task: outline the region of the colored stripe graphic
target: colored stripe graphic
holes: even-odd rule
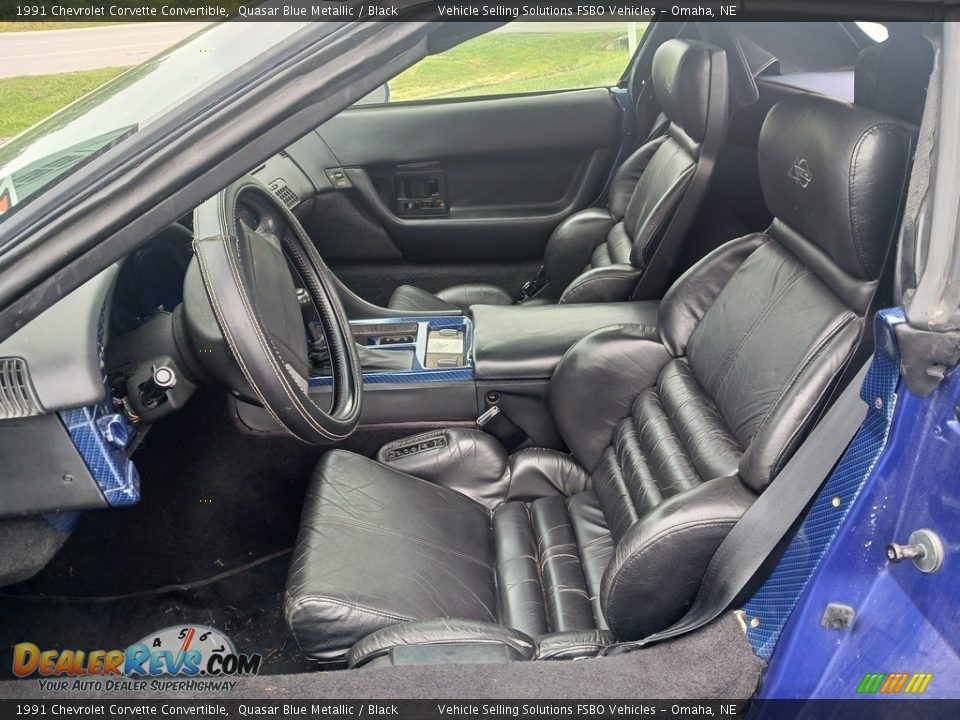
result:
[[[923,693],[932,679],[933,673],[866,673],[855,691],[859,694],[873,694],[878,692],[884,694],[896,694],[900,693],[919,694]]]
[[[875,693],[880,687],[886,676],[886,674],[867,673],[864,677],[857,689],[856,693]]]

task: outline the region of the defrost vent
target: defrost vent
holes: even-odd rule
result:
[[[30,382],[28,369],[24,360],[20,358],[0,358],[0,419],[8,419],[29,417],[40,413],[39,405],[33,393]]]
[[[278,199],[284,203],[288,209],[293,209],[299,204],[300,200],[296,194],[282,178],[278,178],[270,183],[269,186]]]

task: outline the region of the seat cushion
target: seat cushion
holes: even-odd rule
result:
[[[514,298],[502,288],[484,283],[475,283],[452,286],[439,291],[435,294],[410,285],[402,285],[395,290],[388,303],[389,309],[415,311],[447,311],[456,310],[466,313],[470,306],[479,304],[496,305],[514,305]]]
[[[447,312],[459,310],[458,306],[440,299],[434,294],[411,285],[401,285],[395,289],[386,306],[390,309],[417,312],[427,312],[434,311]]]
[[[595,495],[588,490],[566,498],[560,491],[529,501],[508,501],[491,510],[455,490],[414,477],[361,456],[335,450],[325,455],[318,465],[309,488],[287,586],[285,609],[292,631],[305,654],[316,659],[340,659],[357,641],[373,632],[404,621],[449,618],[502,624],[535,637],[552,632],[606,628],[600,613],[600,583],[614,546]]]
[[[446,617],[494,622],[498,621],[496,589],[492,580],[494,551],[490,535],[490,515],[483,506],[454,491],[388,468],[364,457],[341,451],[328,452],[317,466],[309,486],[287,584],[285,612],[302,650],[313,658],[337,658],[357,641],[377,629],[407,620]]]

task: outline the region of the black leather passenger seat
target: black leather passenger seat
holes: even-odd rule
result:
[[[759,138],[759,171],[764,197],[775,218],[769,229],[723,244],[682,275],[660,303],[657,329],[629,325],[604,328],[586,337],[564,356],[550,382],[548,406],[570,453],[532,447],[509,455],[492,436],[476,430],[449,429],[409,440],[429,449],[406,456],[383,449],[377,461],[344,452],[327,453],[318,464],[308,494],[287,587],[285,611],[294,634],[307,656],[364,665],[403,645],[499,645],[516,658],[535,659],[592,655],[610,642],[642,638],[669,626],[687,612],[719,543],[795,452],[855,349],[888,250],[895,237],[910,164],[912,130],[899,121],[843,102],[811,95],[786,99],[770,111]]]
[[[658,102],[669,121],[668,131],[643,145],[624,161],[611,180],[606,206],[585,209],[570,216],[556,228],[548,242],[542,266],[546,285],[525,303],[590,303],[628,300],[668,230],[674,243],[681,241],[694,220],[712,174],[715,158],[723,145],[728,121],[728,75],[724,50],[702,42],[672,39],[660,46],[653,57],[652,78]],[[406,284],[397,288],[389,302],[388,308],[413,311],[465,311],[473,304],[511,305],[518,300],[519,292],[479,283],[449,287],[434,294]]]

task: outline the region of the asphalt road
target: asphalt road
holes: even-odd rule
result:
[[[0,33],[0,78],[27,75],[40,75],[138,64],[194,33],[207,24],[202,22],[183,22],[157,23],[146,23],[47,31]]]
[[[65,30],[12,33],[0,33],[0,78],[27,75],[39,75],[113,67],[136,65],[194,33],[207,24],[200,22],[179,22],[161,23],[145,23],[82,28]],[[567,32],[581,32],[617,28],[626,29],[626,23],[572,22],[555,23],[532,21],[511,22],[498,29],[497,33],[533,33],[556,32],[559,28]]]

